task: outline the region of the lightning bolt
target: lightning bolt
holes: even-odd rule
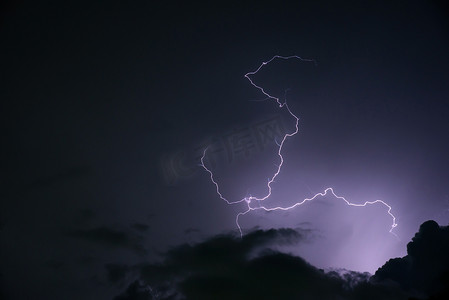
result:
[[[392,207],[382,200],[368,201],[364,202],[363,204],[353,203],[341,196],[338,196],[331,187],[327,188],[322,192],[316,194],[310,198],[306,198],[288,207],[271,207],[261,206],[260,202],[268,199],[272,193],[272,185],[276,178],[280,174],[284,161],[282,151],[285,141],[299,132],[299,118],[290,109],[285,98],[284,103],[278,98],[271,95],[264,90],[264,88],[254,83],[251,77],[259,72],[264,67],[276,59],[288,60],[295,59],[305,62],[312,62],[316,64],[315,59],[305,59],[295,55],[291,56],[285,56],[275,55],[270,60],[261,63],[261,65],[254,71],[246,73],[244,76],[250,82],[252,86],[259,90],[266,98],[263,100],[272,100],[276,101],[280,108],[285,108],[290,115],[295,119],[295,128],[293,132],[287,133],[284,135],[280,143],[275,141],[278,146],[278,150],[277,152],[280,162],[277,166],[277,168],[272,177],[268,179],[267,186],[267,191],[265,195],[260,197],[248,196],[238,200],[232,201],[225,198],[221,192],[218,182],[215,180],[213,172],[205,165],[204,161],[208,148],[204,149],[200,166],[209,173],[211,182],[215,185],[217,195],[229,205],[241,203],[246,203],[246,210],[238,213],[235,220],[237,226],[241,237],[244,236],[239,222],[239,218],[252,211],[259,210],[263,210],[268,212],[277,210],[286,211],[290,210],[305,203],[313,200],[319,197],[325,197],[329,193],[337,199],[342,200],[349,206],[360,207],[364,207],[368,205],[372,205],[378,203],[386,207],[388,213],[392,219],[392,224],[389,232],[397,237],[393,230],[398,224],[396,222],[396,217],[391,213]],[[259,203],[259,206],[253,208],[251,204],[256,201]]]

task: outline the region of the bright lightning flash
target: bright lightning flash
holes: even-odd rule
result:
[[[398,224],[396,222],[396,218],[391,212],[392,207],[382,200],[367,201],[362,204],[352,203],[343,197],[336,195],[333,189],[329,187],[322,192],[316,194],[310,198],[306,198],[299,202],[287,207],[268,207],[262,206],[252,207],[251,204],[256,201],[258,202],[266,200],[272,195],[272,184],[280,172],[284,162],[282,151],[286,139],[295,135],[299,132],[299,119],[289,108],[286,101],[281,102],[280,99],[269,94],[260,86],[254,83],[251,77],[256,74],[266,65],[277,59],[289,60],[290,59],[296,59],[305,62],[310,62],[317,63],[312,59],[304,59],[298,56],[282,56],[276,55],[269,60],[261,64],[255,71],[246,73],[245,76],[253,86],[265,95],[267,99],[271,99],[277,102],[280,108],[285,108],[288,112],[295,120],[295,130],[290,133],[286,133],[280,143],[276,142],[278,146],[278,151],[277,151],[280,161],[276,171],[268,181],[267,186],[267,191],[265,195],[260,197],[250,196],[234,201],[230,201],[224,197],[220,190],[219,183],[215,180],[213,172],[205,165],[204,160],[208,148],[205,149],[201,158],[201,165],[210,175],[210,179],[215,186],[217,195],[228,204],[246,203],[246,210],[237,214],[235,220],[241,236],[243,236],[242,230],[239,221],[240,217],[254,210],[274,211],[278,210],[287,211],[319,197],[325,197],[329,192],[337,199],[343,200],[348,206],[363,207],[374,204],[379,203],[387,208],[387,212],[391,217],[393,222],[389,231],[391,233],[397,237],[393,230]]]

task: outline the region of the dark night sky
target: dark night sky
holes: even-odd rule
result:
[[[1,124],[0,215],[0,297],[15,299],[112,299],[138,278],[156,282],[177,268],[168,263],[155,267],[149,263],[162,256],[188,269],[193,267],[177,256],[199,255],[214,245],[235,250],[235,259],[267,244],[303,257],[311,266],[296,257],[260,257],[249,269],[269,266],[278,259],[287,264],[289,259],[313,279],[317,268],[340,268],[372,274],[390,258],[407,256],[407,245],[425,220],[435,220],[442,226],[449,225],[449,122],[449,18],[444,1],[307,1],[297,1],[293,4],[238,4],[155,2],[11,1],[1,7],[0,32],[0,120]],[[274,186],[270,205],[289,205],[332,186],[336,193],[357,203],[381,199],[390,204],[399,224],[395,231],[399,239],[388,233],[392,221],[382,206],[352,209],[328,197],[286,213],[250,213],[240,220],[247,237],[242,240],[230,238],[236,231],[234,217],[244,206],[228,206],[218,198],[206,172],[198,166],[200,151],[209,144],[222,151],[216,154],[213,167],[225,195],[231,199],[264,193],[264,184],[278,161],[274,140],[243,154],[225,145],[229,137],[274,120],[286,131],[293,130],[293,119],[271,101],[248,101],[264,99],[243,76],[275,55],[296,55],[317,60],[317,64],[275,60],[253,78],[278,98],[286,93],[290,109],[300,117],[300,133],[285,143],[285,165]],[[196,242],[200,245],[189,252],[179,245]],[[387,278],[390,270],[387,265],[377,278]],[[340,285],[327,276],[324,284]],[[279,235],[290,241],[279,242]],[[275,231],[270,228],[294,228]]]

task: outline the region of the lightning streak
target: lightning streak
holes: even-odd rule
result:
[[[221,192],[218,182],[215,180],[213,172],[205,165],[204,161],[208,148],[205,149],[201,158],[201,166],[209,173],[211,182],[215,185],[218,196],[228,204],[232,204],[245,203],[247,207],[246,211],[237,213],[235,221],[241,236],[244,236],[239,222],[239,218],[244,215],[252,211],[261,209],[268,212],[278,210],[285,211],[289,210],[320,197],[324,197],[329,193],[337,199],[343,200],[348,206],[363,207],[374,204],[379,203],[387,208],[387,212],[391,217],[393,221],[389,232],[396,236],[393,230],[397,225],[395,216],[391,212],[392,207],[382,200],[367,201],[362,204],[352,203],[343,197],[336,195],[333,189],[329,187],[322,192],[316,194],[310,198],[306,198],[299,202],[287,207],[269,207],[261,206],[260,202],[268,199],[272,193],[272,185],[276,178],[279,174],[284,163],[284,159],[282,155],[282,150],[286,139],[295,135],[299,132],[299,118],[292,112],[287,104],[285,99],[283,103],[279,98],[273,96],[268,93],[260,86],[254,83],[251,77],[259,72],[262,68],[276,59],[280,59],[284,60],[295,59],[305,62],[312,62],[316,64],[316,61],[312,59],[305,59],[295,55],[293,56],[283,56],[275,55],[270,60],[263,62],[255,71],[246,73],[244,77],[248,79],[252,86],[259,90],[266,98],[263,100],[268,100],[270,99],[276,101],[280,108],[285,108],[290,115],[295,119],[295,129],[291,132],[285,134],[280,142],[275,141],[278,146],[278,150],[277,153],[280,161],[272,177],[268,179],[267,186],[267,191],[265,195],[260,197],[250,196],[238,200],[232,201],[225,198]],[[254,207],[250,204],[257,200],[260,206]]]

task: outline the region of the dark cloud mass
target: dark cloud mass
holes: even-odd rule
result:
[[[407,253],[406,257],[391,259],[385,265],[378,269],[373,278],[374,281],[383,281],[390,280],[399,284],[404,290],[421,295],[435,295],[433,299],[449,299],[449,226],[440,227],[435,221],[427,221],[422,224],[412,240],[407,245]]]
[[[375,281],[370,278],[370,274],[343,270],[324,271],[313,266],[300,257],[274,250],[278,245],[297,245],[304,241],[305,236],[300,230],[286,229],[272,229],[266,231],[260,230],[254,231],[241,239],[231,234],[216,236],[197,244],[192,245],[184,244],[174,248],[166,253],[162,262],[141,265],[134,267],[139,273],[139,278],[131,283],[124,293],[114,299],[194,299],[198,300],[205,299],[407,299],[420,291],[411,292],[400,287],[402,283],[397,282],[394,276],[384,276],[381,281],[377,272]],[[127,268],[121,267],[114,267],[121,277]],[[444,240],[437,240],[434,245],[443,246]],[[106,266],[111,277],[111,266]],[[408,272],[401,270],[403,274]]]

